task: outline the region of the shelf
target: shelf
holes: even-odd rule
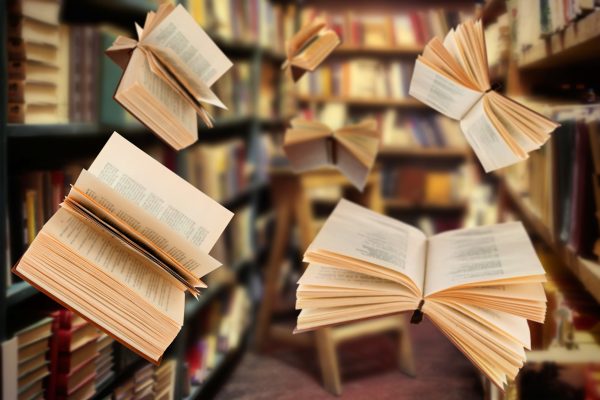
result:
[[[6,301],[8,306],[13,306],[30,298],[39,292],[36,289],[28,283],[24,281],[20,281],[10,285],[7,289],[6,297]]]
[[[443,159],[453,159],[466,160],[469,155],[468,148],[435,148],[413,147],[402,146],[384,145],[379,151],[379,157],[389,158],[390,157],[414,158]]]
[[[563,31],[553,34],[548,38],[541,40],[529,50],[521,54],[518,65],[522,69],[539,69],[566,66],[585,60],[596,59],[600,59],[600,10],[596,10],[580,20],[572,23]]]
[[[410,98],[400,99],[390,99],[384,98],[380,99],[364,98],[355,98],[339,96],[314,96],[298,95],[296,100],[306,103],[314,103],[337,102],[344,103],[350,106],[386,107],[420,108],[428,108],[425,104],[415,99]]]
[[[467,208],[467,203],[463,202],[451,203],[447,204],[441,203],[423,203],[425,202],[417,203],[410,202],[400,199],[396,199],[388,198],[383,200],[386,209],[395,211],[412,212],[412,211],[419,212],[464,212]]]
[[[386,47],[366,47],[342,46],[335,49],[332,55],[349,56],[414,56],[420,54],[423,50],[424,46],[415,44],[415,45],[394,46]]]
[[[502,187],[514,206],[521,219],[530,232],[535,234],[548,246],[553,249],[555,253],[560,260],[576,277],[598,302],[600,302],[600,265],[597,261],[586,260],[580,257],[568,246],[555,240],[551,231],[533,210],[527,199],[520,195],[503,178],[499,181]]]
[[[481,19],[484,25],[488,24],[497,18],[505,12],[506,12],[506,0],[487,0],[482,8]]]

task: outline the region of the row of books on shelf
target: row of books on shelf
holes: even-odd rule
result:
[[[105,384],[114,377],[113,338],[100,332],[96,327],[70,311],[62,309],[53,312],[48,316],[16,332],[12,338],[2,343],[2,399],[52,399],[90,398]]]
[[[193,391],[194,387],[201,386],[225,358],[241,346],[244,335],[250,323],[250,314],[251,302],[248,293],[244,287],[235,285],[226,295],[210,304],[209,309],[202,315],[201,333],[195,340],[188,344],[185,356],[186,379],[190,386],[187,391]]]
[[[598,107],[581,105],[551,107],[547,112],[551,113],[554,119],[562,123],[553,140],[539,151],[531,153],[529,163],[509,168],[507,179],[517,192],[528,194],[531,205],[550,232],[554,239],[570,246],[576,253],[588,256],[593,254],[600,255],[600,249],[595,244],[600,237],[598,227],[599,223],[598,212],[600,208],[600,186],[598,182],[600,167],[600,130],[598,126],[600,113]],[[598,218],[590,218],[593,214]]]
[[[111,396],[114,400],[137,399],[146,399],[169,400],[175,399],[175,392],[177,363],[173,358],[162,362],[160,366],[156,366],[148,363],[141,367],[127,380],[115,388]]]
[[[283,52],[284,46],[284,38],[290,37],[295,31],[295,19],[296,9],[294,5],[279,4],[264,0],[249,1],[239,0],[189,0],[186,5],[190,13],[202,28],[217,38],[228,41],[254,44],[258,43],[263,47],[279,52]]]
[[[437,8],[420,10],[401,13],[361,14],[349,11],[345,13],[332,13],[322,12],[312,7],[303,7],[301,14],[301,22],[307,23],[317,17],[325,19],[330,27],[342,38],[343,46],[352,47],[381,47],[385,48],[409,46],[422,46],[434,36],[444,36],[450,28],[469,18],[469,13],[462,11]]]
[[[408,99],[408,91],[414,63],[399,61],[386,62],[379,59],[367,58],[359,58],[343,62],[333,62],[322,66],[312,74],[307,74],[298,82],[297,89],[299,95],[308,96],[337,96],[364,99]]]

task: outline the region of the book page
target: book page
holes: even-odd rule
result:
[[[453,80],[448,78],[437,72],[418,59],[415,64],[414,70],[410,85],[409,94],[424,103],[441,113],[456,120],[460,120],[468,111],[482,96],[481,92],[473,90],[461,85]]]
[[[147,301],[158,309],[163,311],[179,324],[183,324],[183,310],[185,299],[183,287],[174,284],[169,275],[139,255],[106,232],[97,229],[63,209],[59,209],[43,228],[43,232],[66,246],[74,252],[105,271],[121,282],[125,284]]]
[[[478,101],[460,122],[461,128],[468,142],[476,154],[486,172],[488,172],[513,164],[522,159],[512,151],[501,135],[495,128],[484,111],[483,101]]]
[[[401,273],[413,281],[417,288],[422,289],[423,285],[426,241],[425,235],[416,228],[353,203],[342,198],[309,247],[306,253],[321,250],[353,258]]]
[[[180,236],[203,252],[208,253],[222,233],[233,216],[231,212],[178,176],[115,132],[89,168],[89,172],[94,175],[125,198],[155,217],[169,227],[172,234]]]
[[[519,221],[489,226],[450,231],[433,236],[429,240],[425,285],[425,296],[456,286],[522,277],[537,276],[543,276],[545,272],[539,260],[524,228]]]
[[[141,236],[144,243],[149,242],[173,259],[168,264],[176,263],[197,277],[201,277],[219,267],[221,263],[202,251],[179,235],[169,235],[170,227],[150,213],[136,205],[84,169],[69,194],[69,198],[73,198],[103,220],[108,220],[111,225],[115,226],[127,235],[137,240]]]
[[[182,5],[178,5],[164,20],[143,37],[141,44],[164,49],[169,49],[171,53],[177,56],[178,65],[183,65],[187,68],[186,77],[192,80],[199,80],[209,87],[225,73],[233,64],[218,47],[207,34],[194,20]]]

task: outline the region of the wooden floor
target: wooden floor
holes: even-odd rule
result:
[[[343,390],[342,399],[374,399],[395,400],[408,399],[427,400],[431,399],[468,400],[482,398],[482,391],[476,370],[464,356],[428,321],[424,320],[419,326],[411,326],[417,367],[417,378],[407,377],[395,368],[395,343],[392,337],[384,336],[375,336],[344,344],[340,349],[343,380]],[[333,399],[337,398],[324,391],[320,385],[316,355],[313,351],[306,351],[273,345],[267,353],[259,355],[251,352],[246,354],[225,385],[217,395],[218,400],[241,399],[287,399],[291,400],[316,399]]]

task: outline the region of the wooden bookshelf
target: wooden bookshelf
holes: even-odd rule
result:
[[[412,108],[427,108],[427,106],[416,99],[410,98],[399,99],[383,98],[379,99],[367,98],[355,98],[343,96],[327,96],[297,95],[297,101],[304,103],[318,103],[335,102],[344,103],[349,106],[378,107]]]
[[[502,178],[500,182],[501,187],[514,207],[519,216],[529,231],[537,236],[548,246],[553,250],[558,258],[573,274],[594,297],[600,303],[600,265],[598,262],[584,259],[580,257],[567,245],[556,240],[551,231],[541,219],[531,206],[528,200],[515,191],[511,186],[509,182]]]
[[[384,206],[389,211],[404,212],[463,212],[467,210],[468,202],[444,203],[414,202],[410,202],[400,199],[384,198]]]
[[[459,148],[433,147],[429,148],[421,147],[394,146],[390,145],[384,145],[379,151],[379,158],[387,158],[391,157],[399,159],[399,158],[440,159],[449,159],[466,160],[469,156],[469,150],[466,148]]]
[[[333,53],[333,55],[348,56],[371,56],[375,57],[388,56],[415,56],[419,54],[423,51],[423,46],[416,44],[411,46],[407,45],[401,46],[377,47],[368,47],[342,46],[338,47]]]
[[[542,40],[526,52],[522,53],[518,62],[519,69],[535,69],[567,66],[585,60],[589,60],[595,58],[600,60],[600,10],[596,10],[580,20],[569,24],[565,30],[554,34],[547,38]]]

